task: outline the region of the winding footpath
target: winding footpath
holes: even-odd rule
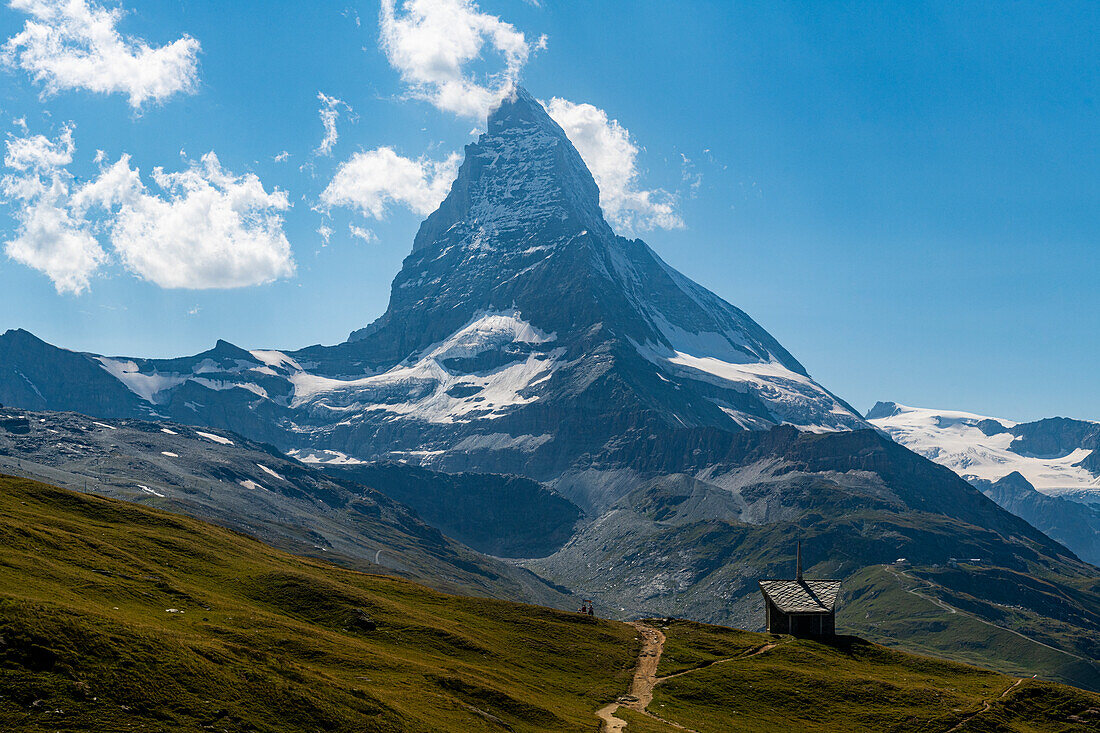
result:
[[[602,722],[601,729],[602,733],[621,733],[628,723],[614,715],[623,706],[647,715],[646,708],[652,700],[654,688],[657,682],[656,672],[665,641],[665,636],[660,630],[639,621],[630,623],[639,633],[643,640],[643,644],[628,693],[622,696],[617,701],[598,710],[596,714]]]
[[[992,708],[993,700],[983,700],[983,707],[979,710],[967,716],[947,732],[948,733],[963,729],[970,721],[987,712]],[[1024,681],[1024,677],[1016,680],[1003,691],[999,694],[998,698],[1004,698]]]
[[[915,577],[903,571],[898,571],[886,564],[885,569],[892,574],[903,591],[910,594],[923,599],[952,614],[960,613],[959,609],[928,595],[916,591],[908,587],[901,581],[901,576],[915,583],[921,583],[925,585],[917,587],[934,587],[929,582]],[[963,611],[962,614],[973,620],[1001,631],[1013,634],[1029,642],[1046,648],[1050,650],[1088,663],[1090,660],[1067,651],[1050,645],[1030,637],[1018,631],[992,623],[976,615]]]
[[[720,664],[750,658],[775,648],[778,643],[767,643],[744,655],[716,660],[706,664],[663,677],[657,677],[656,673],[666,638],[660,630],[641,621],[629,622],[641,635],[643,643],[628,693],[620,697],[614,702],[598,710],[596,714],[601,721],[600,733],[622,733],[628,723],[615,715],[621,707],[625,707],[678,730],[694,733],[699,732],[649,712],[647,708],[652,701],[654,688],[659,683]]]

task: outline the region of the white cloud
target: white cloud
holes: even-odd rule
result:
[[[84,293],[92,276],[108,258],[96,235],[107,230],[112,247],[128,270],[162,287],[208,288],[256,285],[294,274],[294,265],[280,212],[290,207],[286,193],[276,190],[268,194],[255,174],[236,176],[222,168],[215,154],[209,153],[180,173],[165,173],[163,168],[154,168],[152,178],[163,193],[150,193],[126,154],[83,185],[76,185],[66,166],[74,161],[73,127],[69,124],[53,141],[40,134],[8,139],[3,164],[13,172],[0,178],[0,191],[12,204],[12,215],[19,226],[14,238],[3,244],[9,257],[48,275],[59,293]]]
[[[360,239],[365,242],[368,243],[378,240],[376,236],[371,230],[349,223],[349,232],[352,237]]]
[[[639,187],[639,172],[637,166],[638,149],[627,129],[621,126],[617,120],[609,119],[605,111],[587,103],[576,104],[555,96],[546,106],[548,113],[564,130],[590,170],[600,190],[600,204],[611,225],[628,234],[657,228],[670,229],[683,227],[683,222],[676,209],[674,196],[660,189],[646,190]]]
[[[268,194],[255,174],[237,176],[225,170],[212,151],[185,170],[169,174],[159,167],[153,169],[152,178],[163,193],[150,193],[126,154],[100,173],[99,177],[84,186],[74,197],[74,207],[81,209],[96,205],[110,211],[110,242],[126,267],[139,276],[162,287],[200,289],[242,287],[267,283],[293,274],[295,269],[288,241],[283,231],[282,212],[290,207],[287,194],[277,189]]]
[[[328,96],[318,91],[318,99],[322,104],[319,110],[319,114],[324,130],[324,136],[314,154],[329,156],[338,139],[338,133],[336,125],[339,115],[339,110],[341,106],[351,112],[351,107],[345,102],[337,98]]]
[[[380,44],[390,63],[399,73],[415,97],[428,101],[440,109],[460,115],[479,119],[509,93],[533,50],[545,48],[546,36],[530,44],[523,33],[498,17],[482,12],[472,0],[406,0],[396,12],[394,0],[383,0],[380,15]],[[482,58],[484,49],[499,56],[501,68],[490,74],[475,75],[466,68]]]
[[[177,93],[193,91],[197,81],[197,55],[200,50],[200,42],[186,35],[165,46],[151,47],[144,40],[120,34],[116,27],[125,12],[119,8],[106,8],[91,0],[10,0],[9,5],[32,16],[21,31],[0,47],[0,58],[5,64],[23,69],[44,86],[47,94],[69,89],[81,89],[101,93],[121,93],[127,95],[132,108],[138,108],[148,101],[160,102]]]
[[[63,168],[72,162],[75,145],[73,139],[73,124],[64,127],[56,140],[52,141],[40,134],[26,137],[10,137],[6,142],[5,166],[20,171],[48,172]]]
[[[381,147],[374,150],[357,153],[339,166],[331,181],[321,194],[321,201],[326,207],[339,206],[357,209],[365,215],[382,219],[389,204],[400,204],[423,216],[431,213],[445,198],[457,173],[461,157],[454,152],[443,161],[414,160],[400,156],[390,147]]]
[[[290,153],[284,150],[271,158],[276,162],[280,162],[278,163],[284,162],[289,159]]]
[[[82,185],[76,185],[66,166],[72,163],[75,147],[70,124],[53,141],[41,135],[8,138],[4,165],[13,172],[0,178],[0,192],[9,199],[18,228],[15,238],[4,244],[9,257],[47,274],[59,292],[81,293],[88,288],[91,276],[108,258],[96,235],[105,233],[124,266],[139,276],[165,288],[229,288],[260,284],[293,274],[294,266],[280,213],[290,207],[286,193],[277,189],[268,194],[255,174],[237,176],[223,169],[212,151],[182,171],[173,174],[156,167],[151,174],[161,193],[149,192],[127,154]]]
[[[327,246],[330,240],[333,230],[332,228],[322,223],[317,230],[318,235],[322,238],[323,246]]]
[[[357,28],[361,26],[361,19],[358,12],[352,8],[345,8],[342,14],[345,17],[351,17],[353,20]]]
[[[4,244],[6,254],[12,259],[44,273],[50,278],[58,292],[78,294],[88,289],[91,276],[108,257],[92,233],[90,225],[82,216],[72,214],[69,206],[72,178],[64,167],[71,163],[74,149],[71,125],[64,128],[56,140],[52,141],[41,135],[9,139],[6,143],[5,167],[20,172],[0,177],[0,193],[19,204],[13,207],[13,216],[18,224],[16,236]]]

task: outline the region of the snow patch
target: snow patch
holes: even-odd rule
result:
[[[267,489],[253,480],[246,479],[239,482],[241,486],[247,489],[252,490],[260,490],[267,491]]]
[[[247,390],[263,398],[268,399],[267,392],[261,387],[253,383],[222,380],[218,380],[202,377],[194,377],[190,381],[201,385],[215,391],[225,391],[239,388]]]
[[[178,433],[170,429],[166,428],[161,428],[161,432],[170,435],[178,435]]]
[[[710,355],[698,355],[647,343],[635,346],[643,357],[677,376],[704,382],[740,393],[752,392],[770,412],[774,422],[788,424],[808,432],[825,432],[850,429],[863,425],[863,421],[811,378],[791,370],[775,360],[760,362],[729,361]],[[739,425],[757,419],[719,405]],[[697,334],[697,343],[715,348],[720,345],[711,342],[716,334]],[[726,350],[742,359],[746,355],[726,342]]]
[[[104,428],[112,430],[117,430],[116,426],[111,426],[111,425],[96,421],[93,421],[93,424],[98,426]]]
[[[167,457],[176,458],[180,457],[176,453],[168,451],[162,451],[161,454]]]
[[[133,360],[122,360],[105,357],[96,357],[104,369],[121,382],[132,392],[144,400],[156,405],[155,395],[165,390],[180,385],[188,379],[177,374],[163,375],[157,373],[149,374],[142,374],[138,365]]]
[[[521,319],[517,310],[503,312],[483,313],[446,339],[426,349],[418,360],[400,364],[385,372],[350,380],[337,379],[301,372],[290,375],[294,390],[291,407],[297,408],[307,404],[311,410],[329,412],[384,411],[433,423],[451,423],[500,417],[511,408],[533,402],[537,396],[520,394],[534,384],[544,380],[558,368],[563,349],[540,352],[517,353],[515,362],[474,374],[456,374],[442,364],[447,360],[469,358],[513,344],[535,346],[555,341],[556,334],[546,334]]]
[[[234,445],[233,441],[218,435],[195,430],[196,434],[211,441],[224,445]]]
[[[139,484],[137,485],[143,492],[162,498],[166,498],[165,495],[149,487],[144,485]]]
[[[277,370],[299,372],[304,371],[297,361],[280,351],[268,350],[254,350],[249,352],[254,358],[263,363],[273,370]],[[261,372],[262,368],[256,370]]]
[[[356,465],[366,463],[365,461],[360,460],[338,451],[325,449],[293,449],[287,453],[287,455],[303,463],[310,464],[328,463],[336,465]]]
[[[285,479],[279,474],[270,468],[262,464],[256,464],[261,470],[275,478],[281,480],[285,481]]]

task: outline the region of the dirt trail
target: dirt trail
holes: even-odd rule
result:
[[[652,701],[654,687],[659,683],[718,664],[750,658],[773,649],[778,643],[767,643],[745,655],[717,660],[701,666],[658,678],[656,674],[665,641],[664,633],[641,621],[629,623],[641,634],[643,644],[628,693],[620,697],[617,701],[598,710],[596,714],[602,722],[601,733],[621,733],[628,724],[614,714],[622,707],[627,707],[673,728],[691,733],[698,733],[691,729],[653,714],[646,709]]]
[[[952,733],[963,728],[968,723],[975,718],[989,711],[992,706],[992,700],[985,700],[981,709],[967,716],[946,733]],[[1013,690],[1026,680],[1020,678],[1001,692],[998,698],[1004,698]]]
[[[922,587],[934,587],[929,582],[915,577],[903,571],[897,571],[889,566],[884,566],[886,570],[892,574],[903,591],[910,594],[921,598],[953,614],[960,613],[978,622],[1005,632],[1013,634],[1029,642],[1082,661],[1091,661],[1080,656],[1037,640],[1015,630],[995,624],[970,613],[955,608],[944,602],[925,594],[914,591],[901,582],[900,578],[904,577],[915,583],[922,583]]]
[[[621,733],[627,725],[626,721],[614,716],[620,707],[626,707],[653,718],[681,730],[691,730],[679,725],[662,719],[647,712],[646,708],[652,700],[654,687],[658,681],[656,673],[665,641],[664,633],[655,628],[642,622],[631,622],[630,625],[637,629],[643,640],[643,644],[628,693],[620,697],[617,701],[598,710],[596,714],[602,722],[601,733]]]
[[[658,678],[655,682],[660,683],[670,679],[693,673],[716,665],[747,659],[766,652],[778,646],[778,643],[772,642],[763,645],[749,653],[741,656],[720,659],[676,673]]]
[[[1010,692],[1024,682],[1023,678],[1016,680],[1011,686],[1001,693],[1000,697],[1003,698],[1007,696]]]

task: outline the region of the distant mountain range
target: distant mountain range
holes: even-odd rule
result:
[[[867,415],[868,421],[908,448],[955,471],[1003,507],[1021,517],[1076,552],[1083,559],[1100,566],[1100,423],[1058,417],[1023,423],[962,412],[909,407],[890,402],[878,402]]]
[[[1100,423],[1059,417],[1024,423],[963,412],[909,407],[892,402],[878,402],[867,414],[867,420],[910,449],[955,471],[965,478],[996,481],[1014,472],[1020,473],[1033,487],[1046,494],[1067,496],[1080,501],[1100,503]]]
[[[169,421],[233,432],[274,446],[303,462],[323,463],[324,479],[340,484],[366,482],[448,535],[533,571],[531,575],[478,555],[459,586],[487,571],[482,592],[498,593],[498,577],[518,594],[575,591],[616,615],[674,615],[757,628],[762,618],[756,579],[790,574],[796,539],[803,539],[807,572],[845,578],[849,604],[890,596],[890,619],[875,622],[885,638],[945,654],[970,654],[1004,669],[1041,655],[1043,674],[1100,690],[1100,581],[1093,567],[950,471],[897,444],[813,378],[797,360],[748,315],[669,267],[643,242],[616,236],[602,216],[596,184],[568,138],[533,97],[519,90],[490,115],[485,133],[470,146],[448,198],[424,221],[393,285],[387,313],[340,344],[290,351],[243,349],[223,341],[197,356],[157,360],[67,352],[20,330],[0,335],[0,402],[25,410],[76,411],[116,427],[116,420]],[[956,610],[928,625],[917,595]],[[260,493],[245,488],[227,511],[247,516]],[[512,475],[493,479],[418,474],[411,470]],[[262,469],[242,470],[241,479],[272,488]],[[309,531],[311,516],[289,513],[283,524]],[[904,576],[881,569],[903,556],[911,565]],[[960,571],[951,558],[981,558],[981,562]],[[920,627],[919,639],[898,631]],[[438,561],[461,568],[454,555]],[[992,630],[974,640],[974,627]]]

